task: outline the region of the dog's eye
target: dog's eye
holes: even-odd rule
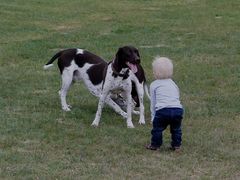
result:
[[[138,50],[135,50],[134,53],[136,53],[138,56],[139,54]]]

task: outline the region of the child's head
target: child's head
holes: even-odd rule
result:
[[[153,73],[155,78],[158,79],[165,79],[172,78],[173,72],[173,65],[171,60],[165,57],[162,57],[156,56],[152,64]]]

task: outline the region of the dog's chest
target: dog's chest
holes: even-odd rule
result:
[[[108,80],[107,78],[105,82],[106,83],[109,85],[109,88],[112,93],[122,93],[120,92],[125,91],[129,89],[131,84],[129,80],[130,79],[127,79],[123,80],[123,77],[110,77],[112,78]]]
[[[111,83],[110,87],[112,88],[110,89],[118,89],[119,88],[120,89],[124,87],[125,83],[126,82],[122,80],[122,77],[116,77],[118,78],[113,78],[113,80],[109,83]]]

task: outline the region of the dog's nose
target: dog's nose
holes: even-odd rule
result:
[[[140,60],[140,57],[136,54],[134,54],[134,57],[135,61],[136,61]]]

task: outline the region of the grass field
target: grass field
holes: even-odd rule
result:
[[[0,179],[240,179],[240,89],[240,69],[239,65],[240,53],[240,10],[240,2],[235,0],[171,0],[123,0],[119,1],[83,0],[0,0],[0,160]],[[153,80],[151,69],[151,63],[154,56],[158,55],[167,56],[174,60],[175,68],[174,78],[181,90],[181,99],[185,109],[185,114],[183,122],[183,141],[182,152],[178,154],[167,150],[170,140],[169,129],[164,134],[164,144],[159,152],[146,151],[144,145],[149,142],[151,129],[149,107],[149,101],[145,98],[145,109],[147,125],[138,125],[138,117],[134,116],[135,129],[127,129],[125,121],[110,108],[105,107],[99,129],[90,126],[94,118],[97,107],[98,100],[90,94],[82,84],[75,84],[70,91],[68,100],[73,107],[72,111],[66,113],[61,110],[59,97],[57,93],[60,86],[60,78],[56,63],[50,71],[44,71],[42,67],[59,49],[74,47],[84,48],[99,55],[107,60],[111,60],[119,47],[128,44],[138,47],[141,54],[142,64],[146,72],[148,84]]]

